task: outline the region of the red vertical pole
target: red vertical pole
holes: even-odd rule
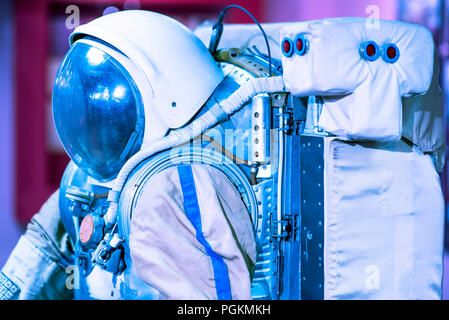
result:
[[[49,195],[49,191],[46,182],[46,165],[45,108],[46,94],[45,87],[47,46],[47,20],[48,16],[46,0],[35,1],[31,0],[16,0],[15,5],[15,51],[15,117],[15,151],[16,159],[15,178],[16,209],[18,221],[25,224],[39,208]]]

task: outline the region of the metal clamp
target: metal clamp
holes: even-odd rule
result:
[[[291,112],[285,111],[287,112],[280,113],[276,115],[276,120],[274,126],[275,129],[285,131],[285,134],[290,135],[295,132],[296,132],[295,128],[296,128],[294,119],[293,118],[293,113]]]
[[[284,219],[280,220],[276,220],[272,219],[271,222],[271,233],[272,237],[283,240],[287,240],[291,238],[295,238],[298,233],[299,222],[297,218],[295,218],[299,215],[285,215]],[[277,227],[281,224],[281,228]],[[281,230],[279,234],[278,230]]]
[[[110,234],[106,235],[104,240],[101,241],[97,248],[94,252],[92,258],[92,262],[99,265],[100,267],[105,268],[107,267],[107,263],[111,257],[113,252],[115,251],[124,240],[119,237],[116,232],[111,238]]]

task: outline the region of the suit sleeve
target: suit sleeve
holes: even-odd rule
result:
[[[60,220],[58,203],[59,191],[56,191],[33,217],[26,229],[8,258],[0,273],[0,299],[18,299],[23,300],[40,299],[73,299],[73,292],[67,282],[71,273],[66,273],[70,268],[70,261],[73,255],[73,247],[71,241]]]

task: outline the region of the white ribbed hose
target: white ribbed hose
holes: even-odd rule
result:
[[[215,125],[221,120],[231,115],[237,111],[248,101],[254,96],[261,93],[265,93],[280,92],[284,91],[284,84],[282,76],[273,77],[257,78],[249,80],[227,98],[218,105],[216,104],[210,109],[186,127],[173,131],[165,137],[153,143],[130,158],[121,169],[109,194],[108,201],[110,202],[108,210],[104,218],[106,226],[110,226],[116,221],[118,209],[118,202],[120,193],[130,173],[144,160],[161,151],[180,145],[189,141]]]

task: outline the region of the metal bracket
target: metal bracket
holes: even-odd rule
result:
[[[270,145],[271,111],[271,101],[268,94],[260,94],[253,97],[251,109],[252,114],[251,123],[251,140],[252,138],[251,148],[250,161],[267,164],[270,160]]]
[[[226,62],[231,63],[240,67],[250,72],[258,77],[268,77],[269,75],[268,63],[266,63],[261,57],[257,58],[250,54],[243,53],[240,49],[236,48],[231,48],[229,49],[221,49],[216,52],[214,56],[215,60],[222,62]],[[273,75],[277,75],[280,74],[279,70],[273,65]]]
[[[284,216],[284,219],[280,220],[276,220],[272,219],[271,222],[271,234],[273,238],[284,240],[295,239],[297,236],[300,223],[299,219],[297,217],[300,215],[291,215],[289,214]],[[279,223],[281,226],[281,233],[278,233],[279,228],[278,227]]]
[[[301,299],[309,300],[307,299],[317,300],[324,299],[324,186],[324,140],[322,136],[304,135],[300,135],[300,152],[301,156],[300,165],[301,213]]]
[[[82,216],[82,212],[89,212],[94,201],[95,197],[94,193],[72,186],[67,186],[65,197],[70,201],[69,210],[71,211],[72,215],[78,217]]]
[[[289,93],[280,92],[278,93],[271,94],[271,105],[274,107],[282,108],[281,107],[285,106],[287,100],[288,94]]]

